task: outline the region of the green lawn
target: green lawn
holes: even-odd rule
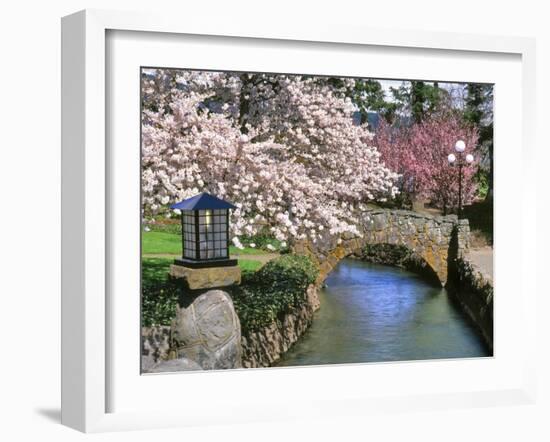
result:
[[[155,254],[166,254],[181,255],[182,251],[182,241],[181,236],[176,234],[156,231],[151,231],[147,232],[142,232],[142,254],[146,255]],[[233,246],[230,246],[230,254],[237,255],[255,255],[266,254],[266,251],[256,248],[249,248],[239,249]]]
[[[242,259],[238,259],[238,264],[242,271],[245,272],[253,272],[257,271],[261,266],[262,268],[262,264],[261,262],[256,260]]]
[[[181,255],[182,251],[182,243],[181,236],[174,234],[151,231],[149,232],[142,232],[142,254],[168,254]]]

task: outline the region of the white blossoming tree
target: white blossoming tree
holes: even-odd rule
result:
[[[334,234],[346,232],[357,233],[357,215],[369,201],[385,199],[394,195],[396,175],[384,166],[376,149],[371,143],[372,135],[364,125],[354,125],[352,118],[354,107],[329,81],[315,77],[166,70],[154,70],[143,73],[142,81],[142,178],[144,215],[148,216],[167,211],[170,203],[206,191],[232,202],[237,208],[232,215],[233,235],[252,235],[265,230],[281,241],[308,238],[316,241],[325,229]]]

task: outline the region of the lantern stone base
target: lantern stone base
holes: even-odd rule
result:
[[[192,268],[176,264],[172,264],[169,273],[171,277],[185,280],[190,290],[208,289],[213,288],[225,287],[236,284],[240,284],[241,280],[241,271],[238,265],[232,266],[197,268]]]

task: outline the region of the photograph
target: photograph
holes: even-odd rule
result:
[[[151,66],[141,66],[139,74],[141,161],[141,211],[135,222],[141,222],[141,374],[253,368],[269,368],[493,357],[493,84],[435,80],[340,77],[294,73],[246,72]]]

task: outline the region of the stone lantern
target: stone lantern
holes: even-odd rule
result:
[[[236,259],[230,259],[229,250],[229,210],[236,209],[234,205],[207,193],[202,193],[170,206],[181,211],[182,237],[182,257],[175,260],[170,269],[170,275],[175,278],[180,278],[185,280],[189,289],[194,290],[224,287],[240,283],[241,273]]]

